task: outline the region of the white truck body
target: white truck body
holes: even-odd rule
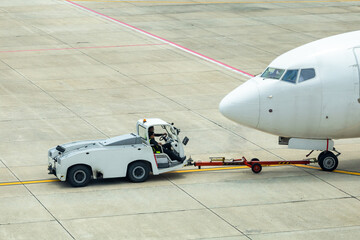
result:
[[[131,133],[107,139],[94,140],[88,141],[80,141],[63,144],[50,149],[48,152],[49,173],[55,174],[57,178],[66,182],[69,169],[74,166],[81,165],[86,166],[91,169],[91,174],[93,179],[100,178],[109,178],[126,177],[128,174],[128,169],[129,165],[135,162],[142,162],[148,164],[153,175],[157,175],[161,173],[177,170],[187,164],[187,161],[179,162],[175,160],[171,160],[165,153],[154,154],[149,142],[148,129],[153,126],[160,126],[167,132],[168,140],[171,144],[173,148],[181,157],[185,157],[182,142],[179,141],[177,129],[170,124],[160,119],[150,119],[146,120],[139,120],[136,126],[137,130],[137,134]]]

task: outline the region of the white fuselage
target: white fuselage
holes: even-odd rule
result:
[[[360,137],[360,111],[359,94],[360,30],[319,40],[294,49],[276,58],[264,73],[251,79],[228,94],[220,103],[220,110],[223,115],[236,122],[273,134],[286,137],[321,139],[335,139]],[[272,69],[284,70],[278,77],[272,78]],[[286,81],[292,73],[297,74],[292,81]],[[311,75],[309,80],[303,81],[303,76]]]

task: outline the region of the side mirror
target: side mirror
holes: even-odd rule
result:
[[[185,147],[189,141],[189,138],[187,137],[185,137],[182,142]]]

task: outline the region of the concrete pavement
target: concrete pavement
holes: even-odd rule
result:
[[[156,117],[175,123],[190,140],[185,152],[196,160],[206,160],[211,156],[259,158],[263,160],[302,159],[307,152],[287,149],[277,145],[277,137],[238,125],[224,118],[218,111],[218,104],[224,95],[248,79],[244,74],[230,70],[226,65],[253,74],[259,73],[279,54],[308,42],[331,35],[360,29],[360,2],[246,1],[128,1],[77,1],[71,2],[60,0],[2,0],[0,4],[0,183],[55,178],[47,173],[47,150],[58,144],[78,140],[105,138],[135,131],[135,124],[138,119]],[[0,186],[0,239],[237,239],[358,239],[360,235],[360,191],[359,176],[328,172],[292,166],[264,168],[257,176],[248,169],[185,173],[169,173],[151,177],[147,182],[136,184],[130,183],[125,179],[111,179],[94,181],[86,188],[72,188],[62,182],[56,182]],[[336,140],[336,149],[342,152],[338,169],[360,172],[359,139]],[[206,56],[202,58],[193,52]],[[164,41],[149,34],[161,37]]]

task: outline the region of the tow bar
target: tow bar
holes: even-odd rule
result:
[[[260,161],[259,159],[255,158],[251,159],[251,161],[248,161],[244,156],[240,159],[227,159],[224,157],[210,157],[210,161],[208,162],[197,161],[195,162],[189,162],[188,166],[189,165],[194,165],[194,166],[199,168],[199,169],[203,166],[220,166],[239,165],[243,165],[247,166],[252,169],[253,173],[260,173],[262,169],[262,166],[279,165],[301,164],[307,165],[311,163],[316,163],[318,159],[314,158],[310,158],[302,160],[284,161]]]

